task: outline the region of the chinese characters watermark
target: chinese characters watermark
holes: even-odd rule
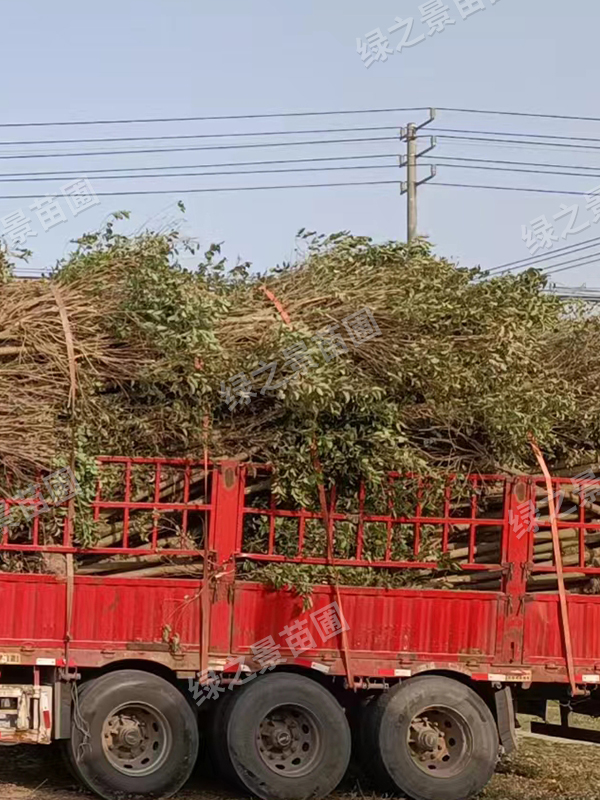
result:
[[[548,220],[546,216],[542,215],[530,221],[528,225],[522,225],[522,239],[532,256],[540,250],[551,250],[559,238],[566,240],[570,236],[576,235],[589,228],[592,224],[589,219],[578,225],[577,220],[580,208],[576,203],[570,206],[561,203],[559,211],[552,216],[554,220],[566,219],[566,226],[560,235],[560,237],[556,235],[554,224]],[[594,225],[600,221],[600,185],[586,193],[586,210],[592,213]]]
[[[396,52],[400,53],[406,48],[412,47],[426,40],[426,33],[412,36],[415,21],[414,17],[401,18],[395,17],[394,24],[387,29],[387,34],[394,34],[398,31],[402,31],[401,38],[395,48],[390,44],[388,36],[384,34],[381,28],[377,28],[366,34],[364,43],[359,37],[356,41],[357,51],[365,67],[368,68],[377,61],[386,62],[388,58]],[[420,20],[421,26],[426,25],[428,37],[443,32],[447,26],[456,24],[456,19],[451,16],[451,8],[441,0],[428,0],[418,6],[421,16]],[[466,19],[474,14],[487,8],[484,0],[452,0],[462,19]],[[494,5],[500,0],[489,0],[490,5]]]
[[[44,478],[42,483],[36,483],[15,494],[11,501],[0,501],[0,530],[17,528],[23,522],[27,523],[41,514],[49,511],[51,506],[55,507],[62,505],[72,499],[80,492],[80,487],[70,467],[64,467]]]
[[[91,207],[99,204],[100,200],[94,191],[89,180],[84,176],[68,182],[61,187],[61,192],[68,208],[74,217]],[[32,228],[32,218],[24,213],[21,208],[0,218],[0,235],[4,236],[12,247],[23,247],[29,237],[34,237],[39,234]],[[27,207],[35,213],[45,233],[57,225],[67,221],[67,216],[61,203],[57,197],[48,195],[35,201]]]
[[[600,491],[600,485],[596,476],[592,470],[589,469],[571,478],[572,489],[561,485],[553,494],[553,499],[556,512],[556,516],[568,516],[579,511],[579,506],[594,503]],[[516,505],[516,513],[509,509],[508,522],[513,533],[520,539],[530,532],[537,533],[539,530],[540,510],[537,503],[531,499]],[[566,509],[563,507],[568,494],[576,495],[579,499],[579,504]],[[541,497],[541,502],[547,501],[547,497]]]
[[[245,657],[241,656],[226,665],[225,673],[229,675],[235,671],[234,676],[223,684],[223,674],[210,669],[200,676],[199,682],[188,677],[188,689],[198,707],[207,699],[216,699],[229,688],[230,692],[234,687],[248,683],[258,675],[272,670],[278,665],[286,662],[280,651],[283,645],[276,642],[273,636],[268,636],[251,646],[252,662],[261,669],[253,669],[245,663]],[[348,631],[349,627],[337,603],[333,602],[309,615],[317,634],[323,644],[342,632]],[[285,640],[285,644],[295,658],[307,651],[318,647],[315,636],[310,628],[308,619],[297,619],[278,633]]]
[[[267,391],[276,391],[285,387],[293,379],[316,365],[305,341],[300,341],[282,351],[284,362],[283,369],[289,373],[278,382],[272,383],[279,363],[275,360],[267,364],[263,360],[251,374],[249,379],[243,371],[231,377],[227,384],[221,381],[220,396],[232,412],[237,406],[250,405],[252,398],[257,396],[252,379],[258,379],[261,375],[266,374],[266,380],[260,392],[264,397]],[[342,323],[347,332],[352,344],[357,347],[381,335],[381,332],[370,309],[366,307],[342,319]],[[331,324],[311,337],[328,363],[338,356],[348,352],[348,345],[339,330],[340,324]]]

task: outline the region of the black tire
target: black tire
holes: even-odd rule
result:
[[[139,670],[122,670],[105,674],[87,683],[79,698],[79,725],[74,715],[71,738],[66,744],[68,760],[77,777],[90,789],[105,800],[123,800],[127,798],[168,798],[177,792],[190,776],[198,755],[199,737],[196,715],[186,699],[177,688],[159,676]],[[84,735],[82,728],[87,728],[88,736]],[[125,740],[125,734],[133,738]]]
[[[243,690],[239,687],[228,691],[215,703],[210,724],[210,736],[208,744],[208,752],[210,761],[215,771],[220,777],[244,790],[244,786],[238,779],[234,770],[225,745],[227,735],[226,730],[227,719],[230,706],[236,700],[237,694]]]
[[[380,723],[380,704],[384,703],[390,693],[385,693],[365,704],[360,710],[360,718],[357,724],[354,742],[354,752],[358,756],[357,760],[365,774],[379,791],[386,794],[395,794],[398,789],[383,766],[379,753],[378,738]]]
[[[256,678],[250,683],[233,691],[231,700],[225,707],[221,729],[225,735],[225,741],[221,740],[222,752],[226,752],[226,764],[221,763],[221,770],[232,777],[246,790],[264,800],[318,800],[330,794],[338,785],[347,769],[351,752],[350,728],[343,710],[331,693],[310,678],[290,673],[272,673]]]
[[[439,676],[420,676],[398,685],[365,709],[363,745],[365,767],[383,792],[402,792],[415,800],[466,800],[481,791],[493,775],[499,752],[499,740],[496,723],[488,706],[470,687],[450,678]]]

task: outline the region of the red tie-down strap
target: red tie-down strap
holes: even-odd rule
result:
[[[74,475],[75,469],[75,422],[77,387],[77,367],[74,340],[66,305],[58,286],[52,285],[51,290],[59,313],[64,335],[69,367],[70,387],[68,402],[71,412],[71,469]],[[74,593],[74,560],[72,552],[65,555],[66,565],[66,613],[64,643],[65,641],[65,650],[66,675],[69,674],[71,631],[73,615]],[[68,502],[68,508],[66,524],[66,539],[65,544],[71,546],[74,531],[75,511],[75,498],[71,497]]]
[[[208,671],[210,638],[210,618],[211,614],[210,587],[212,578],[209,554],[208,516],[205,511],[204,528],[205,528],[204,539],[203,585],[200,594],[200,612],[201,624],[200,647],[200,679],[204,680]],[[210,429],[210,418],[206,413],[203,420],[203,430],[204,446],[203,450],[204,460],[204,502],[208,503],[208,441]]]
[[[260,289],[273,304],[277,310],[281,317],[284,323],[289,327],[291,327],[291,319],[288,313],[281,302],[278,299],[265,285],[261,285]]]
[[[545,478],[548,499],[553,546],[557,577],[563,636],[565,655],[569,680],[573,696],[585,693],[583,690],[579,690],[576,683],[569,616],[567,592],[565,586],[559,534],[557,523],[553,489],[551,476],[543,456],[534,436],[530,433],[529,438],[530,443]]]

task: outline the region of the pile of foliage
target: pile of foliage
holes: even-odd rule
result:
[[[52,282],[80,293],[101,311],[105,336],[137,362],[131,379],[97,383],[87,396],[95,408],[80,420],[81,433],[93,453],[199,454],[204,444],[204,418],[209,415],[212,450],[219,456],[240,454],[280,465],[279,476],[294,493],[310,490],[311,444],[316,438],[325,473],[345,480],[349,463],[366,478],[393,467],[400,470],[485,470],[502,465],[526,469],[533,464],[526,433],[532,430],[552,463],[578,461],[599,447],[600,320],[544,291],[545,279],[535,271],[485,280],[479,271],[464,269],[433,255],[429,244],[379,243],[342,233],[325,237],[303,232],[298,260],[261,275],[250,272],[246,263],[229,271],[216,246],[210,249],[195,272],[184,270],[177,261],[183,243],[176,233],[125,237],[114,234],[111,224],[105,232],[84,237],[73,254],[53,271]],[[276,361],[278,390],[261,393],[265,375],[251,388],[257,395],[231,409],[222,390],[232,377]],[[360,347],[351,345],[343,321],[367,306],[382,333]],[[320,348],[315,335],[344,334],[349,349],[335,358]],[[298,373],[293,364],[286,369],[284,351],[306,344],[306,369]],[[86,373],[90,363],[81,363],[79,372]]]
[[[327,481],[352,494],[360,477],[377,485],[389,469],[430,474],[535,468],[526,434],[533,432],[553,467],[595,461],[600,445],[600,320],[582,306],[569,306],[545,291],[545,280],[538,271],[488,278],[477,269],[465,269],[434,255],[428,243],[375,242],[345,233],[323,236],[301,231],[297,260],[258,275],[244,263],[230,269],[213,245],[193,271],[180,266],[180,253],[194,253],[194,245],[173,233],[120,236],[111,221],[103,231],[84,236],[48,278],[26,284],[13,280],[7,265],[0,276],[0,458],[5,469],[24,478],[37,469],[49,470],[67,460],[74,442],[79,461],[88,465],[94,455],[180,455],[201,457],[207,445],[213,457],[236,457],[274,464],[275,491],[287,501],[315,506],[318,477],[314,457],[316,451]],[[77,398],[74,408],[69,404],[70,382],[66,343],[53,287],[59,288],[71,322],[77,361]],[[360,346],[349,341],[347,318],[368,307],[381,333]],[[253,380],[252,373],[277,361],[276,389],[263,390],[267,372]]]

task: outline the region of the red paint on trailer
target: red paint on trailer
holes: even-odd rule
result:
[[[425,480],[391,473],[389,488],[410,486],[414,496],[413,510],[400,516],[391,497],[375,514],[362,486],[352,515],[338,509],[332,492],[332,538],[341,522],[355,527],[355,546],[338,553],[333,539],[333,563],[374,569],[434,570],[422,551],[424,530],[438,529],[446,558],[450,555],[457,526],[468,533],[468,562],[462,570],[500,578],[500,591],[453,591],[446,589],[392,589],[344,586],[339,589],[353,671],[357,678],[398,678],[433,670],[455,671],[478,680],[567,681],[556,593],[527,595],[527,576],[553,571],[532,562],[533,530],[518,537],[515,526],[524,522],[522,504],[533,497],[541,479],[507,479],[501,476],[473,476],[468,516],[461,516],[454,506],[452,482],[447,486],[440,509],[427,509]],[[265,465],[209,464],[183,459],[100,458],[100,478],[92,508],[97,521],[107,509],[122,515],[125,531],[121,542],[84,551],[71,544],[66,527],[61,544],[40,545],[39,526],[32,526],[29,543],[12,543],[8,529],[2,532],[0,551],[114,554],[186,553],[198,559],[208,558],[210,611],[207,661],[214,670],[243,657],[254,666],[252,645],[269,636],[281,644],[281,656],[302,667],[345,676],[343,645],[339,631],[323,640],[314,616],[336,600],[334,586],[314,586],[312,608],[303,610],[303,600],[290,589],[275,591],[264,585],[239,579],[241,563],[327,563],[326,556],[306,555],[309,525],[323,517],[319,511],[281,509],[272,501],[252,506],[245,488],[269,475]],[[183,672],[200,669],[203,579],[201,575],[184,579],[86,576],[75,574],[70,667],[96,667],[124,659],[149,659]],[[64,663],[67,579],[50,575],[0,573],[0,662],[34,664],[39,659]],[[577,682],[593,683],[600,672],[600,596],[571,595],[568,599]],[[183,533],[196,538],[181,549],[158,550],[157,514],[180,513]],[[486,527],[497,531],[501,556],[490,563],[475,562],[478,534]],[[244,540],[250,517],[265,522],[267,552],[253,553]],[[315,642],[300,654],[285,643],[285,628],[299,622]],[[278,551],[278,533],[283,519],[288,526],[297,526],[298,546],[295,555]],[[504,497],[502,516],[486,516],[482,498],[489,485]],[[106,468],[122,470],[122,495],[105,496],[102,480]],[[181,496],[161,497],[162,479],[171,470],[181,475]],[[369,538],[372,524],[386,525],[385,545],[379,558],[373,556]],[[134,475],[139,466],[149,472],[150,495],[136,498]],[[148,520],[148,539],[141,551],[131,520],[134,515]],[[581,514],[578,521],[558,521],[559,528],[600,531],[600,524],[587,523]],[[191,497],[191,480],[201,474],[208,490],[204,497]],[[407,537],[414,561],[399,560],[398,535]],[[581,563],[564,571],[597,575],[600,568],[581,567]],[[556,488],[569,480],[554,480]]]

